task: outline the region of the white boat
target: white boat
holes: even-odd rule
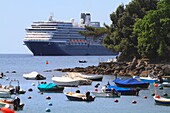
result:
[[[91,76],[89,75],[84,75],[80,73],[72,72],[68,72],[68,75],[72,77],[72,78],[79,77],[84,79],[88,79],[94,81],[102,81],[103,77],[102,75],[95,75]]]
[[[74,79],[74,80],[78,80],[79,81],[79,85],[91,85],[92,84],[92,80],[80,78],[81,77],[77,77],[75,78]]]
[[[86,92],[85,94],[73,92],[66,92],[63,94],[65,94],[68,99],[68,100],[73,101],[83,101],[90,102],[95,100],[95,96],[91,96],[90,93],[91,92]]]
[[[11,98],[11,96],[10,89],[8,89],[0,88],[0,98]]]
[[[72,79],[68,77],[63,77],[65,76],[61,77],[52,77],[52,80],[56,85],[66,87],[77,87],[79,84],[79,80]]]
[[[105,86],[103,86],[100,91],[96,90],[95,91],[91,91],[92,94],[96,96],[94,97],[105,97],[114,98],[122,96],[121,95],[121,93],[120,93],[115,90],[107,91]]]
[[[34,71],[33,72],[25,74],[23,74],[23,77],[28,80],[43,80],[47,78],[43,76],[38,73],[39,72]]]
[[[19,110],[23,110],[24,104],[19,102],[18,104],[20,105],[16,105],[14,101],[17,101],[14,99],[0,99],[0,108],[4,107],[8,107],[7,106],[11,108],[9,109]]]
[[[140,81],[150,83],[154,83],[158,81],[158,79],[154,77],[152,77],[148,75],[147,77],[134,76],[132,77]]]
[[[166,105],[170,105],[170,98],[159,97],[161,96],[157,95],[156,95],[152,98],[154,98],[156,104]]]
[[[94,97],[102,97],[111,98],[115,98],[120,97],[121,94],[116,94],[112,93],[108,92],[110,93],[102,92],[101,91],[99,92],[92,91],[91,93],[94,95],[96,96]]]
[[[164,87],[170,87],[170,83],[168,82],[163,82],[162,85]]]
[[[75,74],[71,72],[69,73],[69,72],[64,75],[61,75],[67,77],[68,77],[72,79],[77,80],[79,81],[79,85],[91,85],[92,84],[92,80],[83,78],[78,76],[75,76]]]

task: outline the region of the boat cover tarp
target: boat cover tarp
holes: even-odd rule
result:
[[[39,83],[38,88],[45,89],[49,89],[54,87],[58,85],[51,83],[47,84],[40,84]]]
[[[133,78],[123,79],[118,78],[112,81],[119,84],[125,84],[125,85],[129,84],[129,85],[142,84],[146,84],[144,82],[140,81],[136,80],[138,79]]]
[[[128,88],[124,88],[115,86],[107,85],[107,89],[114,89],[118,92],[123,92],[132,91],[134,89]]]
[[[24,77],[31,78],[36,78],[39,73],[35,71],[32,72],[27,74],[23,74]]]

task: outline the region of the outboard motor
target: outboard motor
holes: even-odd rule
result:
[[[87,100],[90,96],[90,92],[89,91],[87,92],[86,93]]]
[[[15,88],[15,92],[18,94],[19,94],[20,88],[20,86],[16,86]]]
[[[15,90],[14,88],[10,88],[9,92],[10,90],[10,94],[14,94]]]
[[[76,93],[80,93],[80,90],[77,90]]]
[[[20,98],[16,97],[15,96],[14,103],[14,110],[18,110],[18,108],[20,104]]]
[[[138,86],[135,90],[136,92],[136,96],[140,95],[139,94],[140,88]]]

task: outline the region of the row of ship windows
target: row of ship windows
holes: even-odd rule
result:
[[[38,28],[36,29],[40,28],[49,29],[47,28],[54,29],[60,29],[65,30],[63,29],[67,29],[71,30],[69,29],[76,30],[85,30],[85,28],[78,27],[68,26],[32,26],[31,25],[32,29]],[[30,29],[31,29],[31,28],[30,27]]]

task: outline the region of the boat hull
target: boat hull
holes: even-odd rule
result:
[[[90,55],[94,56],[111,55],[116,55],[119,53],[117,52],[113,52],[104,47],[105,46],[99,45],[72,45],[62,44],[62,45],[56,42],[44,41],[40,42],[42,41],[24,41],[25,44],[33,54],[35,56],[83,56],[87,55],[91,56]]]
[[[42,92],[53,92],[62,93],[64,89],[64,87],[59,87],[47,88],[42,88],[38,87],[38,89]]]
[[[0,92],[0,98],[11,98],[11,94],[8,92]]]
[[[109,92],[111,92],[113,88],[116,92],[117,92],[121,94],[122,95],[129,95],[138,96],[140,89],[136,88],[137,89],[133,88],[126,88],[115,86],[107,85],[107,88],[105,85],[102,90]]]
[[[94,97],[98,97],[111,98],[116,98],[120,97],[120,94],[107,93],[103,92],[90,92],[94,95],[96,96]]]
[[[153,97],[154,99],[156,104],[165,105],[170,105],[170,99],[168,98],[159,97],[159,98],[155,96]]]
[[[147,89],[148,88],[150,84],[148,83],[143,82],[138,80],[134,78],[122,79],[120,79],[118,78],[112,81],[119,87],[132,88],[138,88]]]
[[[123,84],[115,83],[118,87],[122,87],[131,88],[138,88],[147,89],[149,85],[149,83],[143,84],[132,84],[134,85],[130,84]]]
[[[68,100],[73,101],[83,101],[90,102],[95,100],[95,97],[91,96],[87,97],[84,96],[86,95],[80,94],[80,96],[77,92],[78,95],[77,95],[70,93],[65,93],[65,94],[68,99]]]

